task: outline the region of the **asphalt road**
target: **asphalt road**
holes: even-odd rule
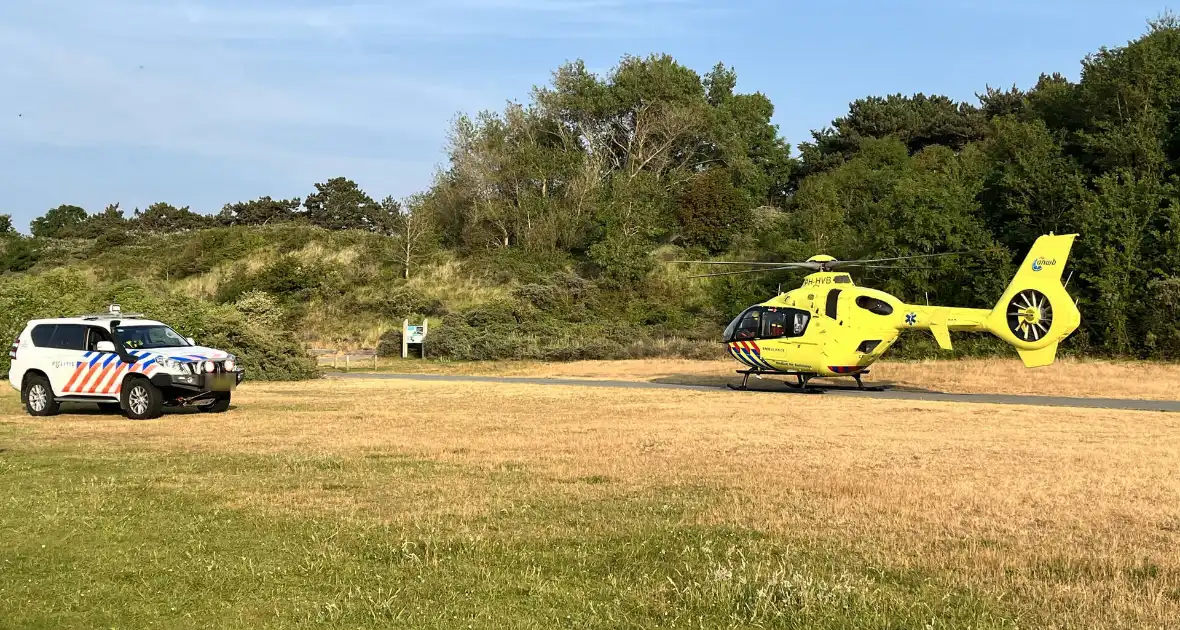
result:
[[[1079,398],[1031,395],[977,394],[959,394],[886,388],[882,391],[863,391],[841,387],[822,387],[824,396],[844,396],[881,399],[1061,407],[1180,412],[1180,401],[1165,401],[1101,398]],[[376,373],[347,373],[331,372],[328,377],[446,382],[472,382],[593,387],[711,391],[729,391],[723,386],[644,382],[635,381],[458,375]],[[809,395],[792,391],[775,380],[768,379],[760,382],[752,378],[749,384],[751,392],[772,392],[804,396]],[[749,392],[731,391],[731,395],[742,396]]]

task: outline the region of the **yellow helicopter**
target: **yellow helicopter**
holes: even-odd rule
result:
[[[998,303],[991,310],[908,304],[885,292],[855,285],[849,274],[835,270],[851,267],[873,268],[881,263],[952,254],[940,254],[842,261],[823,254],[795,263],[762,263],[727,261],[673,261],[681,263],[752,266],[757,268],[692,276],[707,277],[795,269],[812,270],[800,287],[744,310],[725,328],[723,340],[731,356],[746,366],[741,386],[732,389],[746,389],[751,374],[760,379],[763,374],[796,376],[797,382],[788,386],[810,392],[808,380],[818,377],[850,376],[864,390],[861,375],[891,347],[903,330],[928,329],[942,349],[951,350],[951,331],[989,332],[1015,347],[1026,368],[1051,365],[1060,342],[1080,326],[1080,314],[1060,278],[1077,234],[1059,235],[1049,234],[1038,237]]]

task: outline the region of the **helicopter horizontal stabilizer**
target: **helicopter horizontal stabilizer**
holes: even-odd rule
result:
[[[942,350],[952,350],[952,345],[949,332],[944,320],[942,323],[935,322],[930,324],[930,330]]]

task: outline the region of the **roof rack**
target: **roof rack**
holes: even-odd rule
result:
[[[118,304],[111,304],[108,308],[108,312],[102,313],[87,314],[79,316],[82,319],[90,321],[102,319],[134,319],[143,317],[143,313],[123,313]]]

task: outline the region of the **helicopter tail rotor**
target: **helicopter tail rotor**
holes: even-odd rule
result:
[[[1073,332],[1080,324],[1080,313],[1062,282],[1062,273],[1077,234],[1061,235],[1050,234],[1039,237],[1030,250],[1016,275],[986,321],[988,330],[1015,347],[1027,367],[1041,367],[1053,363],[1059,342]]]

